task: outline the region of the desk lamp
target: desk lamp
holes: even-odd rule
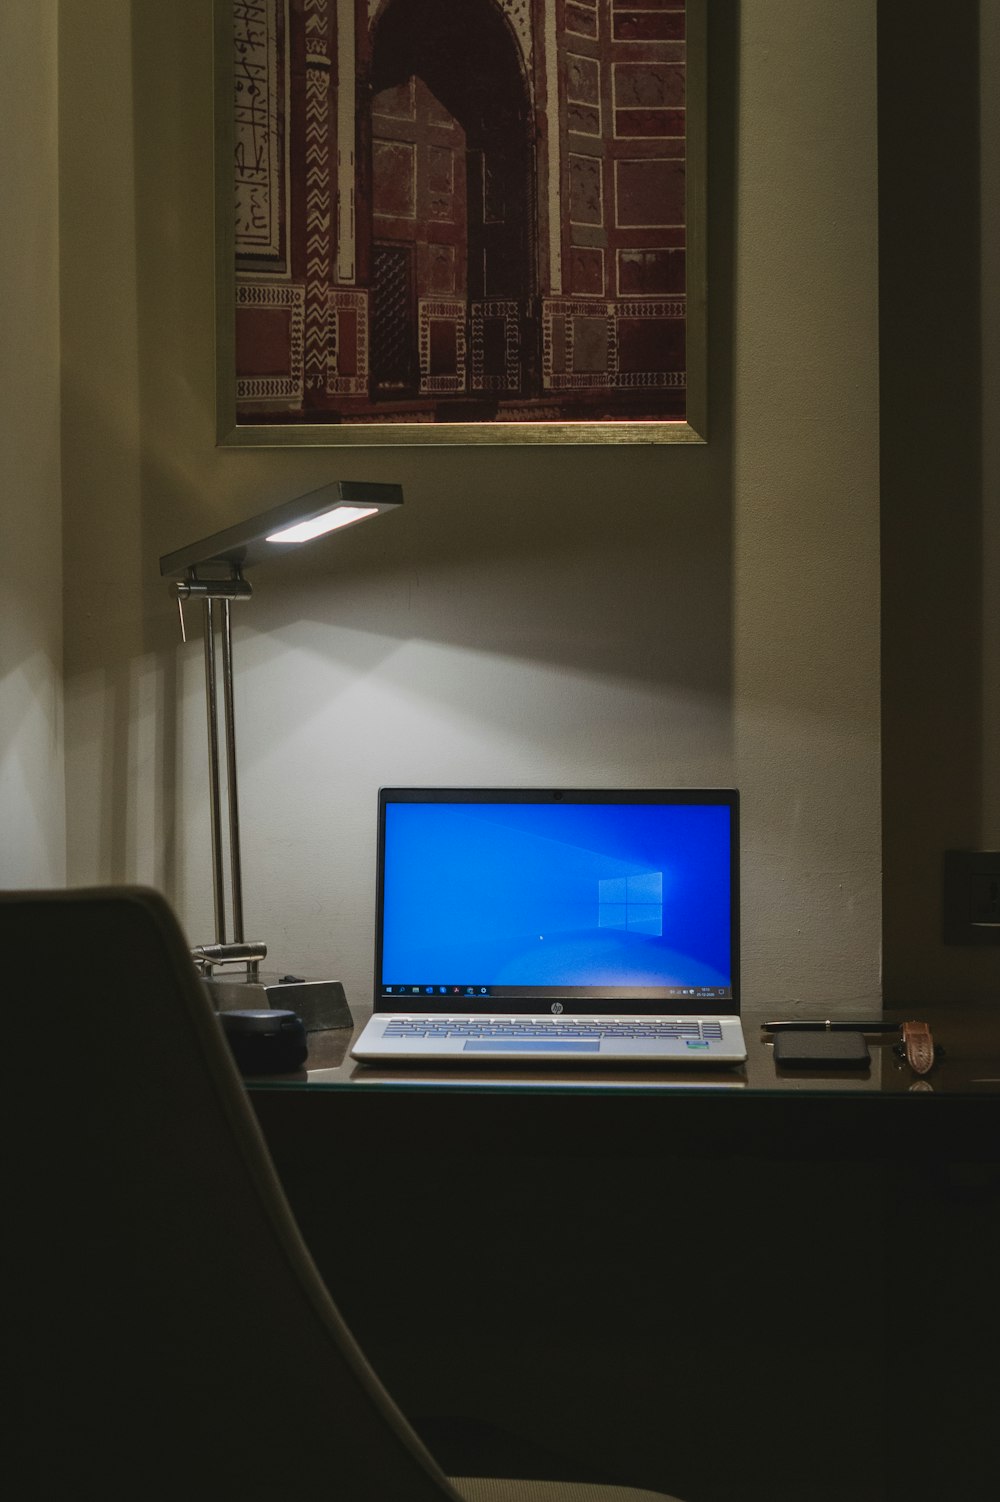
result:
[[[160,575],[174,580],[173,591],[178,603],[182,637],[185,641],[184,601],[201,599],[204,618],[204,660],[209,758],[211,838],[216,941],[195,946],[192,952],[203,978],[212,986],[217,1009],[279,1007],[298,1012],[308,1030],[352,1025],[341,982],[312,981],[296,976],[264,976],[259,964],[267,956],[267,944],[246,940],[244,930],[232,664],[231,603],[250,599],[253,590],[243,574],[244,569],[334,530],[399,507],[404,499],[399,485],[358,482],[335,482],[160,558]],[[220,765],[217,625],[220,632],[229,843],[229,885],[232,913],[232,939],[227,938]],[[223,967],[242,966],[242,973],[234,976]]]

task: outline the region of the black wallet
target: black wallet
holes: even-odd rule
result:
[[[866,1068],[871,1061],[868,1046],[860,1031],[797,1031],[789,1030],[775,1034],[773,1047],[775,1064],[780,1067],[828,1069],[835,1068]]]

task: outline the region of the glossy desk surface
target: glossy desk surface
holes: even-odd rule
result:
[[[452,1414],[563,1451],[590,1477],[606,1475],[701,1502],[909,1502],[1000,1496],[1000,1460],[993,1437],[1000,1392],[992,1376],[1000,1333],[1000,1303],[992,1296],[1000,1234],[1000,1002],[996,1009],[948,1007],[886,1013],[886,1020],[928,1021],[946,1055],[921,1079],[892,1053],[898,1034],[869,1035],[869,1070],[778,1072],[762,1014],[742,1015],[749,1056],[743,1067],[705,1074],[697,1070],[371,1068],[350,1060],[351,1030],[311,1034],[307,1070],[248,1081],[251,1104],[316,1264],[381,1377],[409,1415]],[[725,1445],[712,1427],[686,1421],[696,1396],[707,1414],[733,1394]]]
[[[355,1006],[356,1028],[310,1033],[307,1066],[290,1074],[255,1077],[248,1081],[253,1090],[294,1090],[469,1091],[594,1094],[613,1093],[645,1094],[680,1093],[770,1096],[838,1095],[842,1096],[930,1094],[959,1097],[1000,1095],[1000,997],[995,1007],[944,1006],[876,1011],[859,1007],[858,1015],[895,1022],[912,1019],[929,1022],[942,1055],[929,1075],[919,1077],[893,1052],[899,1033],[868,1034],[871,1065],[866,1069],[777,1069],[773,1055],[773,1035],[762,1030],[764,1020],[791,1019],[806,1021],[821,1014],[777,1009],[742,1013],[749,1058],[741,1067],[711,1070],[696,1066],[622,1069],[581,1065],[570,1067],[470,1067],[458,1065],[374,1066],[357,1063],[350,1057],[350,1045],[369,1013]]]

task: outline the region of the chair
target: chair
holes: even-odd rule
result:
[[[19,1502],[100,1497],[103,1502],[328,1499],[350,1502],[672,1502],[661,1494],[617,1487],[445,1476],[378,1381],[337,1311],[302,1241],[185,940],[164,899],[145,889],[98,889],[51,893],[1,893],[6,1240],[15,1255],[4,1284],[9,1426],[2,1466]]]

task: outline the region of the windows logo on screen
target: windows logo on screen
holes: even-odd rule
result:
[[[663,872],[647,872],[598,880],[598,926],[662,938],[663,928]]]

